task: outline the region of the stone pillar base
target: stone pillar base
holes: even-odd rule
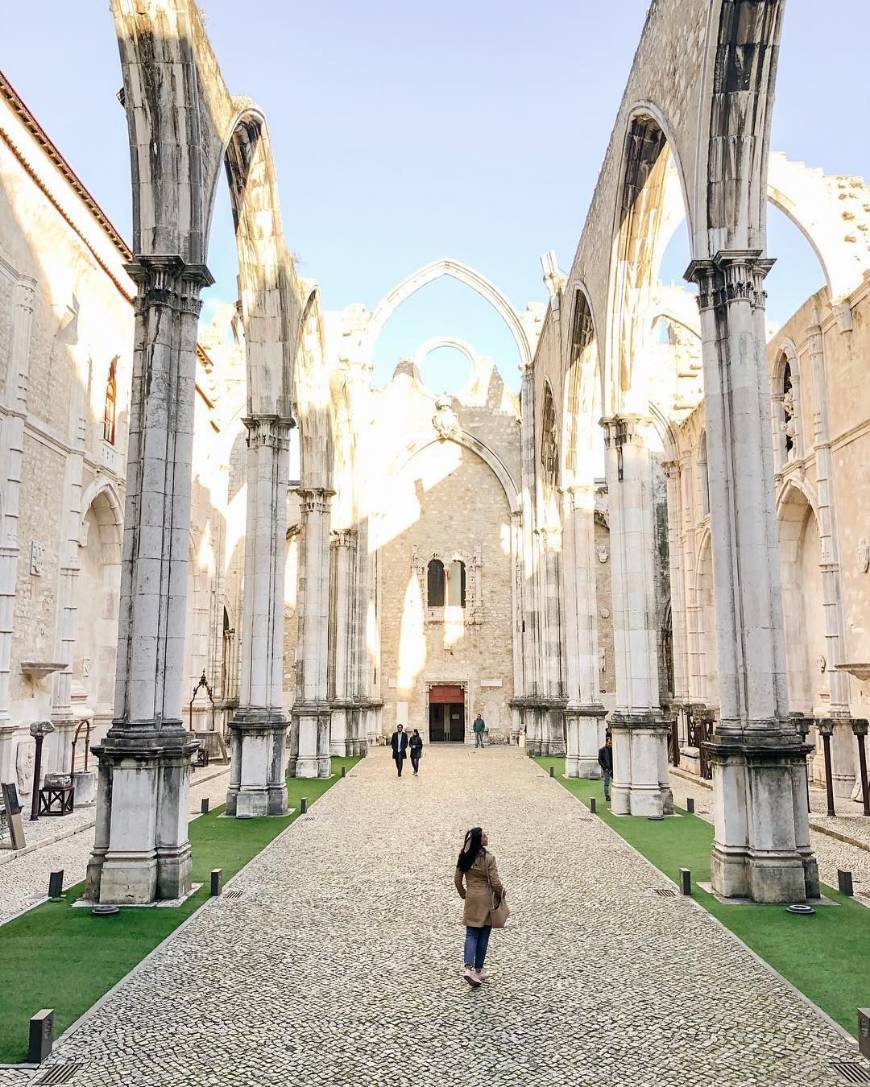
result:
[[[738,732],[717,732],[707,749],[713,769],[715,842],[711,858],[713,892],[724,897],[737,897],[765,903],[795,903],[819,896],[818,868],[810,847],[805,787],[806,777],[806,756],[810,749],[793,729],[773,723],[770,728]]]
[[[611,809],[613,814],[647,817],[658,817],[673,814],[673,798],[666,774],[667,764],[667,744],[669,727],[657,711],[632,714],[616,712],[610,716],[610,729],[613,737],[614,769]]]
[[[93,749],[99,760],[99,780],[97,800],[97,821],[100,833],[87,869],[85,899],[103,904],[132,905],[185,897],[191,890],[191,855],[187,832],[190,759],[196,747],[179,722],[164,722],[161,728],[144,725],[130,726],[115,722],[103,744]]]
[[[597,779],[601,777],[601,769],[598,763],[598,751],[603,742],[601,733],[606,711],[601,703],[570,705],[565,712],[568,753],[566,757],[566,776],[584,779]],[[569,762],[573,762],[571,768],[573,772],[569,772]]]
[[[329,750],[330,708],[327,704],[313,703],[301,703],[293,706],[291,720],[291,732],[290,755],[288,762],[288,775],[299,778],[328,778],[331,773],[331,763]]]
[[[225,811],[227,815],[243,818],[287,815],[287,790],[284,776],[285,740],[288,723],[280,712],[266,708],[240,707],[229,725],[231,744],[230,781],[227,794]]]

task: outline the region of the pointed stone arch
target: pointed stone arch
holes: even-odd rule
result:
[[[501,485],[508,503],[511,514],[520,514],[521,507],[519,491],[508,468],[497,454],[483,441],[468,431],[458,427],[454,432],[444,438],[436,437],[422,439],[409,444],[395,460],[391,466],[387,478],[393,479],[406,469],[414,458],[428,448],[442,441],[451,441],[467,449],[475,454],[489,466]]]
[[[414,272],[399,283],[383,298],[374,311],[370,320],[365,339],[364,358],[371,359],[379,335],[386,323],[399,306],[423,287],[442,277],[450,277],[467,286],[492,305],[507,325],[517,345],[521,367],[531,365],[532,351],[528,336],[516,311],[501,291],[483,274],[458,261],[442,258],[428,264]]]

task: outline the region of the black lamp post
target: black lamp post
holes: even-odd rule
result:
[[[831,756],[831,739],[833,731],[833,721],[829,718],[816,718],[816,724],[823,741],[827,803],[827,816],[835,816]]]
[[[31,799],[31,821],[38,821],[39,791],[41,783],[41,771],[42,749],[45,736],[53,732],[54,728],[51,721],[43,721],[31,722],[30,731],[35,740],[36,747],[35,756],[34,774]]]

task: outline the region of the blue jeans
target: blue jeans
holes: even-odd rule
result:
[[[482,731],[478,732],[475,732],[475,747],[484,747],[484,735]]]
[[[603,774],[603,783],[605,800],[610,800],[610,791],[612,779],[612,773],[604,769]]]
[[[477,971],[483,967],[488,947],[488,942],[492,926],[486,925],[482,927],[466,926],[466,934],[464,960],[465,966],[473,966]]]

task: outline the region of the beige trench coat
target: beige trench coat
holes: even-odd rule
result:
[[[457,866],[453,880],[459,894],[464,900],[463,924],[472,927],[482,927],[488,925],[493,893],[499,900],[504,893],[504,888],[499,876],[494,855],[487,851],[482,851],[475,860],[468,872],[464,874]]]

